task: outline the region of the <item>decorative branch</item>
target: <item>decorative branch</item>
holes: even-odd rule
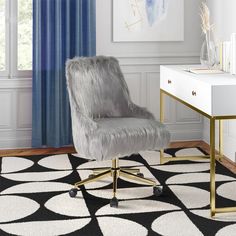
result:
[[[210,12],[208,6],[203,2],[200,9],[201,24],[202,32],[205,34],[212,29],[212,25],[210,23]]]

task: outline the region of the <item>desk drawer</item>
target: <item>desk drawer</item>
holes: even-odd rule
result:
[[[185,76],[180,74],[176,74],[174,75],[167,70],[161,70],[161,75],[160,88],[165,91],[180,99],[189,104],[206,113],[211,114],[211,86],[207,86],[206,83],[203,83],[199,81],[191,79],[187,76]]]
[[[174,95],[175,94],[176,86],[177,82],[176,84],[176,79],[172,74],[165,70],[161,70],[160,79],[160,88],[164,90],[169,93]]]
[[[186,102],[190,104],[200,110],[208,114],[212,113],[211,112],[211,86],[206,86],[206,84],[203,84],[197,81],[189,80],[189,78],[185,78],[177,80],[176,81],[176,86],[177,86],[175,91],[176,97],[177,97]]]

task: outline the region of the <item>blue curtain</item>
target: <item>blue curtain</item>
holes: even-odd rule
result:
[[[96,54],[96,33],[95,24],[96,26],[95,0],[33,0],[33,98],[32,137],[32,147],[39,147],[45,146],[52,147],[60,147],[65,145],[72,144],[71,124],[69,102],[66,88],[65,67],[66,58],[72,58],[75,56],[92,56]]]

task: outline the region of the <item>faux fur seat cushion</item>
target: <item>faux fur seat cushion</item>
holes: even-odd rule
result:
[[[169,142],[169,134],[166,130],[165,126],[159,122],[154,120],[128,117],[126,118],[108,118],[96,120],[95,121],[98,125],[98,129],[91,135],[89,148],[91,156],[99,156],[100,160],[104,159],[108,156],[113,156],[113,157],[129,155],[136,153],[142,150],[158,150],[164,146]]]

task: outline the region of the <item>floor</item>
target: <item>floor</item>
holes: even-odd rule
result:
[[[75,153],[75,151],[74,147],[70,146],[66,147],[60,148],[51,148],[31,149],[25,149],[5,150],[0,150],[0,156],[20,156],[39,155],[56,154],[71,153]],[[190,147],[199,147],[203,149],[205,151],[209,153],[209,145],[202,141],[182,141],[180,142],[172,142],[170,145],[171,148]],[[234,173],[236,174],[236,163],[233,162],[226,157],[224,157],[221,163]]]
[[[214,218],[210,218],[209,205],[209,160],[190,162],[168,163],[159,166],[159,152],[145,152],[121,159],[119,163],[123,166],[139,168],[145,177],[155,180],[163,185],[164,193],[162,197],[153,196],[153,188],[142,184],[138,184],[134,179],[119,179],[117,196],[119,200],[119,208],[110,208],[110,201],[112,194],[112,177],[100,181],[87,183],[84,187],[78,190],[76,198],[70,198],[68,191],[77,180],[87,178],[92,172],[93,168],[110,167],[110,161],[96,162],[83,160],[76,154],[46,155],[50,153],[75,151],[71,148],[57,150],[49,149],[8,151],[9,157],[0,158],[0,212],[5,214],[0,214],[0,235],[32,235],[36,236],[67,235],[97,236],[108,235],[116,236],[125,235],[133,235],[137,236],[148,235],[215,236],[235,236],[236,228],[236,214],[219,214]],[[217,207],[235,206],[236,198],[234,189],[236,188],[235,174],[217,162],[216,166],[217,172]],[[195,144],[204,148],[204,143],[182,143],[190,148],[175,148],[165,151],[171,156],[190,156],[202,154],[199,149],[190,147]],[[181,146],[178,142],[170,146]],[[23,157],[17,156],[23,153],[27,155]],[[48,153],[45,155],[33,155],[40,153]]]

